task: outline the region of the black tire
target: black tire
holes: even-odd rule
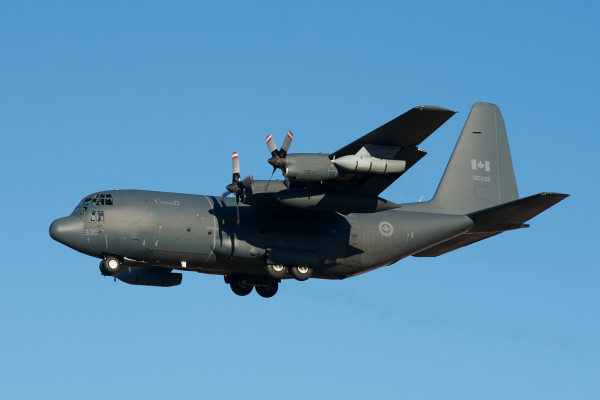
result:
[[[231,280],[230,285],[231,289],[236,295],[241,296],[245,296],[251,293],[253,289],[253,286],[245,282],[245,280],[241,279],[238,277],[232,277]]]
[[[288,268],[282,265],[267,265],[266,268],[268,275],[276,279],[280,279],[284,278],[287,274],[288,270]]]
[[[100,268],[101,275],[106,276],[110,276],[110,273],[107,271],[106,270],[104,266],[104,260],[101,260],[99,266],[99,270]]]
[[[304,281],[308,279],[312,276],[314,270],[310,267],[304,266],[294,266],[289,269],[289,271],[293,278],[294,278],[299,281]]]
[[[101,271],[104,275],[111,276],[116,275],[119,271],[121,268],[119,259],[113,256],[108,256],[102,261],[101,266]]]
[[[264,298],[268,298],[272,297],[277,293],[278,289],[278,283],[274,281],[272,281],[265,285],[256,286],[256,291],[260,296]]]

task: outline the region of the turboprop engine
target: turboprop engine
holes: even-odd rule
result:
[[[380,157],[392,157],[399,151],[400,147],[388,146],[365,145],[357,154],[343,156],[338,158],[325,154],[305,153],[287,154],[293,138],[293,134],[288,132],[281,150],[278,150],[271,134],[267,136],[266,142],[272,156],[268,161],[274,168],[282,170],[284,176],[289,179],[304,181],[320,181],[339,178],[347,172],[352,173],[369,173],[380,174],[403,173],[406,168],[406,161]]]

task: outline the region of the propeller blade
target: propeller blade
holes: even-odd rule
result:
[[[252,185],[254,180],[252,174],[250,174],[250,175],[244,178],[241,182],[243,188],[248,187]]]
[[[240,170],[239,165],[239,157],[238,152],[233,152],[232,157],[232,171],[233,175],[239,174]]]
[[[239,204],[240,197],[239,195],[236,195],[236,212],[237,216],[236,225],[239,226],[240,224]]]
[[[271,181],[274,174],[277,169],[278,168],[274,167],[273,171],[266,185],[265,186],[265,192],[267,192]]]
[[[220,201],[221,201],[225,198],[229,196],[232,193],[229,191],[225,191],[227,192],[223,192],[220,196]]]
[[[281,150],[278,155],[282,158],[284,158],[290,146],[293,139],[293,135],[291,131],[288,131],[281,148]]]
[[[272,156],[276,156],[277,154],[278,153],[276,144],[271,134],[269,134],[266,139],[266,143],[269,151],[272,155]]]

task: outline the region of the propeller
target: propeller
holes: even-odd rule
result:
[[[265,186],[265,191],[267,190],[272,179],[274,173],[278,168],[283,170],[285,167],[286,161],[285,157],[293,139],[293,133],[289,130],[279,151],[275,142],[271,134],[268,135],[266,139],[266,143],[272,157],[268,161],[273,167],[273,171],[269,180]]]
[[[285,157],[293,139],[293,134],[289,130],[280,149],[278,150],[273,138],[270,134],[267,136],[266,141],[268,148],[271,153],[272,157],[267,161],[276,169],[283,169],[285,166]]]
[[[232,183],[226,186],[227,192],[225,192],[221,195],[221,199],[228,196],[231,193],[235,194],[236,198],[237,225],[241,224],[240,223],[239,210],[239,203],[240,199],[244,194],[246,188],[252,185],[254,176],[250,175],[242,180],[240,179],[239,156],[237,152],[232,153]]]

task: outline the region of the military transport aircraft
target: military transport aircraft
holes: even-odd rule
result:
[[[378,195],[426,154],[418,145],[456,113],[452,110],[429,106],[416,107],[331,154],[287,154],[294,135],[289,131],[279,150],[270,134],[266,140],[274,173],[279,168],[286,180],[265,180],[241,179],[238,154],[232,153],[233,180],[226,188],[235,198],[135,190],[107,190],[91,194],[79,202],[70,216],[55,220],[50,227],[50,237],[80,252],[101,259],[100,272],[130,284],[156,286],[172,286],[181,284],[182,275],[174,270],[223,275],[234,293],[241,296],[248,295],[254,288],[261,297],[273,297],[281,280],[292,279],[305,282],[308,278],[345,279],[394,263],[408,256],[435,257],[509,230],[529,227],[525,222],[567,197],[567,194],[545,193],[519,198],[504,122],[498,106],[487,103],[476,103],[470,113],[434,197],[429,201],[399,205]]]

